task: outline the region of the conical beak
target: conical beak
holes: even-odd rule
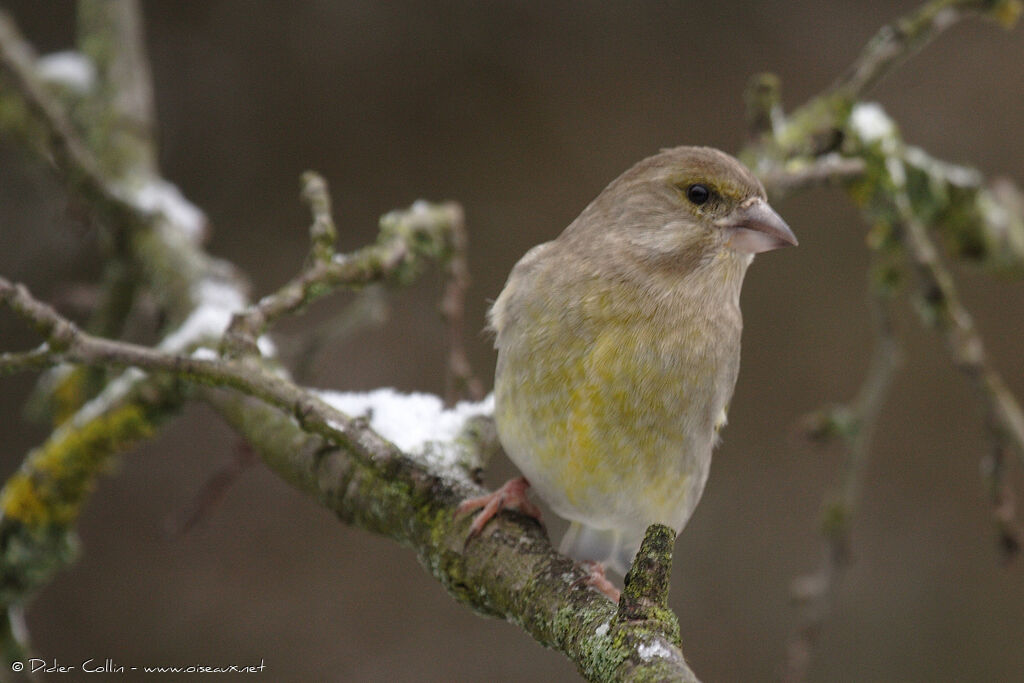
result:
[[[729,243],[733,249],[745,253],[754,254],[772,250],[787,246],[797,246],[798,240],[786,222],[759,196],[745,202],[724,219],[723,227],[731,231]]]

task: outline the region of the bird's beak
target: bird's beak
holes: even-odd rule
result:
[[[759,196],[746,201],[724,219],[723,227],[730,231],[729,245],[738,252],[754,254],[772,250],[787,246],[797,246],[798,240],[786,222]]]

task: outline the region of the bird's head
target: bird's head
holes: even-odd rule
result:
[[[685,146],[665,150],[638,163],[614,180],[567,230],[567,236],[591,248],[613,250],[656,266],[663,266],[688,272],[703,264],[730,261],[747,264],[754,254],[797,244],[797,239],[786,223],[768,204],[763,186],[740,161],[714,148]]]

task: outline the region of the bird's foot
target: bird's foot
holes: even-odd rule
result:
[[[479,534],[490,520],[502,509],[512,509],[540,521],[541,513],[539,508],[527,499],[526,492],[529,487],[529,482],[523,477],[518,477],[510,480],[493,492],[482,496],[465,500],[458,507],[455,512],[455,517],[477,509],[481,510],[474,518],[467,541]]]
[[[593,561],[584,561],[580,563],[587,573],[587,574],[580,582],[602,593],[617,604],[622,593],[606,576],[604,566],[599,562]]]

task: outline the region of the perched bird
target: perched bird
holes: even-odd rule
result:
[[[526,478],[513,480],[491,495],[463,502],[460,511],[482,508],[470,533],[478,533],[499,508],[517,508],[535,516],[538,510],[524,498],[529,484],[554,511],[572,523],[560,547],[569,556],[626,572],[649,524],[657,522],[681,531],[698,503],[707,480],[711,457],[738,376],[742,322],[739,301],[743,278],[754,254],[798,243],[791,229],[767,203],[763,186],[737,159],[709,147],[669,148],[638,163],[610,183],[556,239],[532,248],[515,266],[489,314],[498,353],[495,387],[495,418],[502,446]],[[594,584],[613,597],[617,593],[596,566]]]

